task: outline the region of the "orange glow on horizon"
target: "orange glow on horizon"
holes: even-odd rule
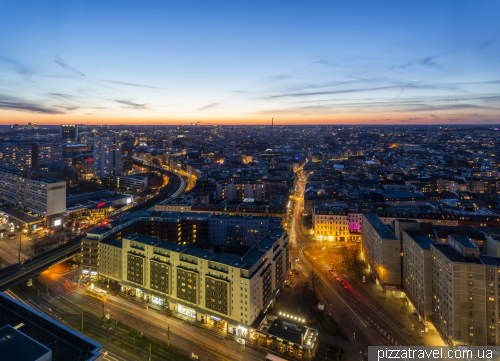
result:
[[[256,116],[257,115],[215,117],[211,118],[193,117],[177,117],[167,118],[163,116],[140,116],[136,115],[130,116],[94,115],[70,114],[62,114],[58,115],[29,113],[0,110],[0,124],[5,125],[15,124],[24,125],[36,123],[40,125],[76,124],[95,125],[189,125],[200,121],[199,125],[269,125],[274,117],[274,124],[278,126],[283,125],[320,125],[324,124],[339,125],[361,125],[396,124],[400,125],[409,124],[428,124],[427,118],[421,118],[417,121],[404,121],[400,119],[415,117],[414,114],[391,116],[391,114],[378,114],[374,115],[360,114],[339,114],[302,116],[298,115]],[[448,122],[446,117],[429,119],[429,124],[471,124],[471,120]]]

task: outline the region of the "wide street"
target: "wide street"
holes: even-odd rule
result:
[[[308,278],[313,267],[322,283],[319,293],[319,298],[325,305],[325,312],[331,312],[339,324],[341,324],[351,340],[355,341],[365,350],[370,346],[378,346],[401,345],[409,346],[424,345],[422,341],[417,338],[408,330],[391,314],[382,307],[377,307],[378,301],[369,294],[357,286],[354,281],[347,289],[328,272],[332,268],[342,279],[347,277],[345,269],[336,269],[337,264],[331,265],[331,261],[322,243],[311,242],[308,235],[304,234],[300,212],[303,200],[305,184],[299,181],[297,189],[299,194],[295,203],[294,215],[290,225],[291,241],[290,255],[295,268],[300,269]],[[337,248],[340,250],[341,245],[331,245],[326,248]],[[298,256],[298,263],[292,260]]]
[[[146,335],[151,336],[164,342],[168,341],[167,326],[170,326],[170,344],[196,355],[202,360],[220,360],[224,361],[237,360],[252,361],[261,359],[262,355],[255,350],[238,344],[232,340],[227,340],[225,344],[222,339],[204,329],[184,323],[184,321],[172,317],[164,316],[153,310],[147,310],[137,306],[122,298],[110,295],[108,299],[104,304],[104,313],[109,315],[111,319],[125,324]],[[103,311],[103,302],[85,295],[85,287],[74,283],[74,276],[80,273],[78,269],[59,274],[49,270],[39,275],[39,279],[44,285],[48,281],[51,292],[35,301],[30,299],[21,292],[15,289],[5,292],[12,297],[45,314],[60,321],[64,322],[64,318],[59,319],[58,309],[61,315],[65,314],[58,305],[62,302],[75,313],[91,311],[99,313]],[[107,360],[132,360],[135,359],[122,352],[105,348],[108,353],[103,359]]]

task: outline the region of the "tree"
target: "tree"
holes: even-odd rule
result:
[[[320,279],[316,272],[313,270],[312,270],[309,276],[309,281],[311,289],[315,298],[319,297],[318,296],[318,289],[320,286]]]

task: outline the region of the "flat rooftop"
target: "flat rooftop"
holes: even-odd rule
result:
[[[363,215],[370,224],[382,239],[393,240],[397,240],[397,238],[394,234],[380,219],[376,214],[372,213],[364,213]]]
[[[478,249],[478,247],[474,244],[472,243],[468,237],[464,236],[450,235],[449,237],[451,238],[463,246],[463,247],[473,249]]]
[[[430,246],[435,243],[421,231],[411,230],[410,230],[403,231],[408,234],[408,236],[418,244],[422,249],[426,250],[430,250]]]
[[[451,261],[454,262],[466,263],[477,264],[482,264],[481,260],[477,258],[465,258],[450,245],[448,244],[436,244],[436,243],[431,245],[434,247],[438,250]]]
[[[49,354],[51,359],[52,351],[48,348],[22,333],[22,332],[9,325],[7,325],[0,329],[0,354],[2,355],[2,359],[7,360],[12,360],[35,361]]]
[[[0,292],[0,313],[6,317],[0,317],[0,328],[4,329],[7,326],[15,327],[20,324],[24,324],[19,330],[22,334],[40,344],[46,349],[50,349],[55,359],[62,361],[94,361],[102,359],[102,345],[71,329],[65,325],[42,314]],[[16,348],[11,350],[11,352],[22,351],[32,352],[30,348],[37,348],[31,342],[28,348],[20,336],[21,340]],[[31,360],[28,358],[12,357],[6,356],[7,350],[0,349],[1,354],[0,359],[5,360]],[[0,347],[3,344],[0,339]],[[7,335],[9,331],[4,331]]]
[[[15,218],[20,221],[29,225],[31,224],[35,224],[43,222],[43,218],[31,216],[31,215],[18,209],[9,207],[2,207],[1,209],[0,207],[0,212],[10,216],[11,217]]]

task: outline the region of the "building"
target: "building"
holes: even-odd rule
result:
[[[369,265],[371,273],[377,284],[381,286],[384,291],[388,289],[401,289],[401,259],[402,255],[401,242],[394,234],[380,219],[375,213],[364,213],[361,230],[362,250],[363,254]]]
[[[123,175],[117,175],[113,177],[113,180],[115,187],[129,190],[138,191],[142,190],[147,189],[148,185],[148,178],[144,176],[130,175],[125,176]]]
[[[104,177],[121,175],[123,166],[122,161],[121,147],[117,137],[114,133],[98,135],[93,138],[93,176],[96,178],[104,178]]]
[[[349,224],[348,209],[344,207],[326,206],[314,206],[312,218],[313,222],[314,234],[317,241],[342,242],[349,240]]]
[[[444,340],[451,345],[466,345],[475,346],[498,345],[499,337],[497,330],[499,322],[498,298],[497,291],[500,287],[500,280],[498,276],[500,272],[500,257],[479,256],[479,249],[465,237],[458,236],[450,237],[447,244],[432,244],[431,249],[433,260],[432,295],[433,293],[432,304],[434,325]]]
[[[10,168],[23,171],[26,171],[38,165],[38,143],[0,143],[0,167]]]
[[[268,308],[282,287],[290,266],[289,260],[289,240],[286,230],[277,228],[268,233],[264,238],[241,257],[236,257],[196,248],[138,234],[133,234],[122,239],[121,246],[115,242],[107,242],[104,247],[106,253],[101,255],[100,264],[116,264],[121,261],[122,278],[120,282],[122,292],[130,294],[180,314],[193,321],[214,324],[230,333],[246,338],[251,337],[255,331],[249,327],[262,311]],[[100,273],[102,277],[116,279],[113,275],[108,275],[103,271],[111,268],[106,266]]]
[[[60,134],[60,138],[66,140],[73,140],[78,138],[78,124],[72,125],[63,125],[65,124],[61,125]]]
[[[419,230],[404,230],[402,236],[403,262],[403,289],[409,301],[419,316],[419,320],[426,322],[430,320],[433,312],[432,305],[432,254],[431,250],[432,240]]]
[[[109,207],[118,208],[133,204],[133,196],[105,190],[93,192],[78,195],[69,195],[66,199],[66,206],[68,212],[78,211],[90,209],[96,209],[103,208],[108,209]]]
[[[100,257],[99,271],[102,277],[106,278],[108,281],[108,285],[110,279],[120,283],[122,279],[122,242],[118,240],[113,239],[109,239],[103,241],[98,244]],[[95,242],[93,241],[86,241],[87,243],[85,249],[92,247]]]
[[[7,203],[18,207],[25,211],[32,212],[41,217],[45,218],[47,227],[55,227],[62,226],[62,221],[63,215],[66,211],[66,182],[51,178],[37,177],[33,177],[18,171],[5,168],[0,168],[0,199]]]
[[[93,361],[99,361],[103,359],[102,346],[96,342],[75,331],[63,324],[47,316],[4,294],[0,293],[0,338],[0,352],[2,360],[26,360]]]
[[[62,161],[62,151],[63,149],[62,144],[52,143],[39,143],[38,146],[38,165],[44,165],[56,163]]]
[[[82,260],[83,272],[88,274],[93,272],[97,276],[97,259],[99,259],[99,250],[96,242],[111,238],[119,240],[135,233],[166,240],[182,245],[202,245],[209,244],[215,246],[235,246],[239,248],[252,247],[259,242],[273,229],[282,227],[282,219],[268,217],[236,216],[223,215],[219,216],[207,213],[144,211],[137,211],[114,220],[105,225],[88,232],[86,238],[81,242],[95,243],[95,247],[89,247],[83,254]]]
[[[225,214],[223,215],[212,215],[209,220],[210,224],[209,229],[209,240],[211,244],[216,245],[245,246],[253,246],[259,242],[271,229],[283,227],[281,218],[267,217],[255,217],[250,215],[246,216],[232,216]]]

